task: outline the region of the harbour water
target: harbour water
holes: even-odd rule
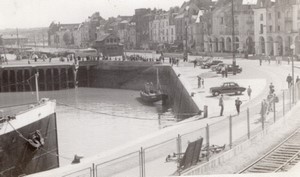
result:
[[[57,115],[60,163],[61,166],[71,163],[71,159],[77,154],[81,156],[88,157],[122,145],[158,130],[160,127],[158,119],[158,113],[166,112],[160,102],[152,105],[144,105],[139,99],[139,91],[111,89],[87,88],[79,88],[73,89],[56,91],[40,92],[40,98],[45,97],[57,100]],[[33,102],[36,100],[35,93],[26,92],[20,93],[0,93],[0,103],[1,107],[9,105],[14,105]]]

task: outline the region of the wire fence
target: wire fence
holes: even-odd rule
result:
[[[218,122],[208,125],[203,125],[203,127],[153,145],[148,147],[143,147],[139,150],[111,160],[109,161],[97,164],[93,164],[91,168],[83,169],[71,173],[66,176],[97,177],[122,176],[140,177],[151,176],[165,176],[173,174],[180,175],[183,169],[180,168],[180,163],[189,143],[201,138],[203,138],[202,150],[199,156],[198,164],[204,163],[217,154],[224,152],[249,139],[270,126],[289,112],[292,108],[300,99],[300,83],[298,83],[288,89],[283,90],[275,94],[269,94],[268,98],[262,99],[261,103],[249,108],[242,110],[239,115],[231,115]],[[224,147],[219,151],[213,151],[219,147]]]

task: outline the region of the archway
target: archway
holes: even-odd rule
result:
[[[222,52],[223,53],[225,49],[225,46],[224,39],[222,36],[219,41],[219,43],[220,47],[219,45],[220,52]]]
[[[234,45],[235,52],[240,52],[244,50],[239,48],[240,47],[239,42],[240,44],[240,41],[238,37],[235,37],[235,42],[234,40],[235,44],[234,42],[235,47]]]
[[[254,54],[255,50],[254,52],[254,42],[252,38],[252,37],[249,36],[246,40],[246,50],[248,54]]]
[[[293,53],[293,49],[292,51],[291,45],[293,44],[293,40],[291,36],[287,36],[285,40],[285,53],[283,54],[288,55],[292,55]]]
[[[215,38],[214,41],[215,48],[215,52],[219,52],[219,44],[218,46],[219,43],[218,38]]]
[[[283,54],[283,40],[281,36],[277,36],[275,44],[275,46],[277,50],[276,55],[282,56]]]
[[[231,42],[231,39],[232,38],[228,37],[226,39],[226,50],[227,52],[231,52],[232,51],[231,47],[232,49],[231,44],[232,46]]]
[[[264,37],[260,37],[259,42],[260,55],[261,54],[265,54],[265,41]]]
[[[270,35],[267,40],[268,45],[267,50],[267,55],[274,56],[274,41],[272,37]]]

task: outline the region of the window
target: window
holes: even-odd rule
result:
[[[263,34],[263,26],[264,28],[263,24],[260,24],[260,34]]]
[[[281,17],[281,13],[279,12],[277,14],[279,20]]]
[[[279,32],[280,30],[280,26],[279,24],[277,29],[278,29]]]
[[[263,14],[260,14],[260,20],[263,21]]]
[[[272,14],[270,13],[267,15],[269,16],[269,20],[273,19],[272,18]]]
[[[273,31],[272,26],[271,24],[269,27],[269,32],[272,32]]]
[[[224,22],[224,17],[221,17],[220,20],[220,21],[221,26]]]

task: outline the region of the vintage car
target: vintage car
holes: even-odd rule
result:
[[[225,66],[229,65],[224,63],[219,63],[219,64],[211,66],[211,70],[214,71],[216,71],[224,66]]]
[[[238,65],[234,66],[231,64],[226,64],[225,67],[227,67],[228,71],[227,69],[228,73],[230,73],[234,71],[235,68],[236,73],[241,73],[242,72],[242,68]],[[224,65],[219,67],[218,68],[217,66],[215,70],[217,74],[221,74],[222,68]]]
[[[201,65],[201,68],[205,69],[209,68],[214,65],[218,65],[219,63],[223,63],[223,61],[219,60],[214,60],[206,62]]]
[[[247,89],[243,87],[240,87],[237,83],[233,82],[224,82],[221,86],[217,87],[211,87],[210,90],[210,94],[211,92],[213,96],[218,96],[220,94],[229,94],[227,93],[241,94]]]

